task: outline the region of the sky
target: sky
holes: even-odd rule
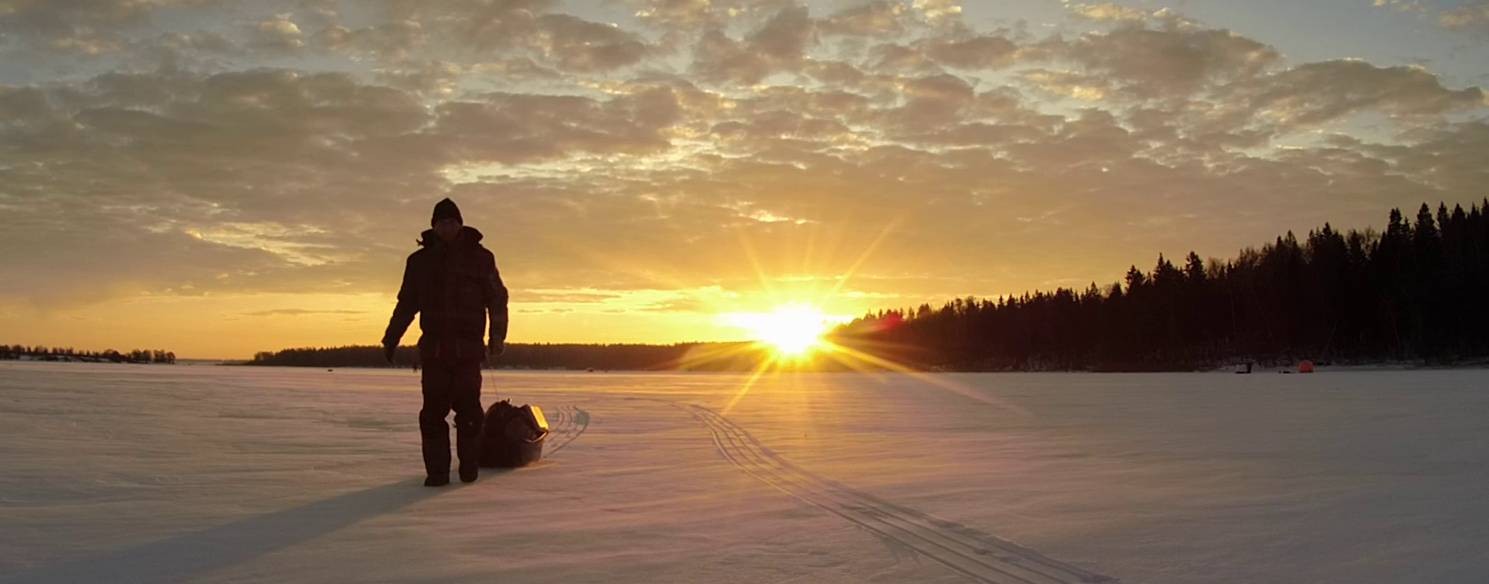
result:
[[[1479,203],[1489,188],[1489,1],[1316,0],[1078,2],[1051,0],[460,0],[446,1],[0,0],[0,342],[102,349],[162,348],[189,358],[241,358],[284,347],[376,344],[391,312],[404,261],[439,198],[452,197],[495,255],[511,295],[511,342],[672,342],[746,338],[730,316],[807,303],[833,315],[1117,281],[1131,264],[1150,269],[1159,255],[1226,258],[1294,229],[1381,226],[1390,208]]]

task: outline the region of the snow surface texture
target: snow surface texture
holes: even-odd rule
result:
[[[554,428],[543,463],[511,472],[484,471],[476,484],[423,489],[416,423],[417,375],[405,371],[0,363],[0,582],[704,582],[1483,583],[1489,559],[1489,371],[1326,371],[1315,375],[1143,374],[766,375],[750,386],[748,376],[707,374],[487,373],[483,404],[502,397],[543,406]]]

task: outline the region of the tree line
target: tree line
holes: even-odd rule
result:
[[[1235,259],[1202,261],[1193,251],[1178,264],[1160,255],[1151,272],[1130,267],[1123,282],[1077,290],[1063,288],[992,299],[958,298],[934,310],[930,305],[870,313],[838,330],[837,342],[918,368],[966,370],[1179,370],[1205,368],[1245,361],[1272,363],[1309,359],[1327,362],[1409,360],[1431,363],[1452,363],[1489,356],[1489,201],[1466,210],[1439,204],[1435,212],[1424,202],[1412,221],[1393,208],[1383,232],[1372,230],[1340,232],[1327,223],[1300,240],[1291,232],[1260,248],[1244,248]]]
[[[153,363],[174,364],[176,360],[174,352],[162,350],[147,350],[137,349],[122,353],[112,349],[97,351],[78,350],[68,347],[27,346],[19,345],[0,345],[0,360],[16,360],[25,359],[43,361],[70,361],[126,363]]]
[[[764,358],[765,350],[750,343],[684,343],[668,345],[630,344],[539,344],[511,343],[506,345],[503,354],[490,360],[489,366],[518,369],[620,370],[668,370],[749,371]],[[394,365],[386,362],[382,347],[374,345],[315,348],[296,348],[256,353],[246,365],[337,367],[416,367],[420,363],[417,347],[401,346],[395,351]]]
[[[1348,362],[1412,361],[1447,364],[1489,357],[1489,201],[1470,208],[1422,205],[1413,220],[1392,209],[1383,232],[1372,229],[1340,231],[1326,223],[1300,239],[1290,232],[1261,247],[1242,249],[1235,258],[1202,260],[1194,251],[1177,263],[1161,255],[1149,272],[1130,266],[1123,281],[1079,290],[1063,288],[988,299],[959,298],[935,308],[928,304],[867,314],[829,333],[832,342],[882,360],[922,370],[1088,370],[1097,371],[1196,370],[1237,363]],[[535,369],[751,371],[773,357],[770,350],[747,343],[685,343],[670,345],[614,344],[510,344],[492,366]],[[307,366],[387,366],[379,346],[322,347],[258,353],[248,364]],[[789,363],[791,368],[827,370],[883,367],[847,358]],[[417,350],[401,346],[397,359],[400,365],[417,365]]]

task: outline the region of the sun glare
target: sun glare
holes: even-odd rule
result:
[[[776,353],[784,357],[802,357],[822,346],[822,337],[832,325],[842,320],[826,314],[815,307],[807,304],[790,304],[781,306],[768,313],[738,313],[726,315],[726,322],[750,332],[754,340],[772,347]]]

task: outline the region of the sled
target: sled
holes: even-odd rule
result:
[[[549,433],[549,427],[540,407],[533,405],[513,406],[508,399],[491,404],[486,413],[483,428],[480,465],[487,468],[515,468],[529,465],[541,459],[544,442]]]

